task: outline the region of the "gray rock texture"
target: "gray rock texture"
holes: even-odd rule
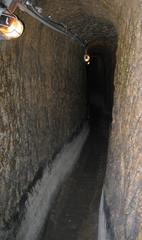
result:
[[[0,225],[3,230],[10,229],[20,217],[28,194],[41,176],[43,168],[48,165],[52,171],[52,163],[55,155],[63,145],[77,130],[84,118],[86,110],[85,91],[85,76],[83,60],[83,53],[78,44],[48,29],[25,14],[16,12],[25,24],[25,33],[20,39],[8,42],[1,42],[0,47],[0,162]],[[113,234],[113,240],[142,240],[142,177],[141,173],[142,151],[142,84],[141,80],[142,72],[142,4],[141,0],[112,0],[71,0],[67,1],[63,0],[44,0],[39,3],[44,9],[43,13],[50,15],[56,20],[65,23],[85,41],[91,46],[108,46],[112,48],[117,46],[117,59],[114,83],[115,87],[112,130],[109,147],[108,162],[104,188],[105,205],[109,214],[109,221]],[[111,234],[108,226],[107,233],[111,238]]]

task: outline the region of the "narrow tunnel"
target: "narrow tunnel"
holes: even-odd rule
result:
[[[141,17],[141,8],[139,0],[132,2],[128,1],[92,0],[72,0],[68,1],[62,0],[27,0],[1,0],[0,5],[0,15],[7,14],[1,19],[0,32],[0,133],[0,240],[119,240],[142,240],[141,221],[142,217],[141,182],[140,176],[142,155],[141,146],[141,129],[142,89],[141,85],[142,67],[142,57],[141,44],[142,40]],[[3,23],[10,24],[9,19],[11,2],[13,2],[14,12],[18,17],[12,15],[14,23],[18,22],[22,32],[15,32],[16,36],[23,33],[19,39],[4,41],[5,37],[11,39],[11,30]],[[52,23],[52,27],[45,23]],[[17,3],[19,8],[15,10]]]
[[[92,121],[96,119],[100,119],[105,118],[109,121],[111,122],[112,118],[113,97],[114,87],[114,81],[113,83],[114,78],[115,58],[115,51],[110,48],[96,47],[97,48],[92,48],[88,49],[88,53],[90,57],[90,62],[87,63],[87,70],[86,68],[87,74],[87,95],[88,109],[91,123]]]
[[[87,118],[90,130],[89,135],[83,148],[78,161],[73,171],[60,188],[60,190],[56,196],[43,228],[41,240],[60,240],[64,239],[75,240],[88,240],[98,239],[98,219],[100,200],[105,173],[106,169],[109,135],[111,127],[112,117],[113,98],[114,88],[115,51],[113,49],[100,46],[95,47],[91,45],[87,51],[87,56],[89,56],[89,60],[86,64],[86,91],[87,113]]]

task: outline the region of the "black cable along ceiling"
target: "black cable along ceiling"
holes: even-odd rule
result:
[[[46,26],[59,33],[64,35],[68,37],[74,41],[78,42],[78,43],[82,48],[84,52],[84,60],[87,64],[89,58],[87,52],[87,42],[82,40],[78,35],[79,34],[74,33],[68,26],[62,23],[55,21],[50,17],[52,16],[43,16],[42,13],[42,8],[33,5],[33,4],[32,0],[5,0],[4,2],[2,1],[0,8],[0,16],[1,14],[0,21],[0,32],[2,35],[1,40],[8,39],[6,40],[18,37],[22,34],[23,30],[22,24],[13,13],[18,6],[22,11],[23,11],[27,13],[40,22]],[[14,26],[17,26],[17,29],[14,29]]]

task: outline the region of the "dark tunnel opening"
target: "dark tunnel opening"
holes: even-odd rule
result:
[[[110,128],[112,120],[113,95],[114,89],[114,85],[115,53],[114,49],[100,47],[94,48],[89,48],[87,53],[90,57],[90,64],[86,66],[87,83],[86,94],[87,98],[88,120],[90,127],[90,133],[80,155],[79,161],[77,163],[75,168],[69,177],[62,185],[54,201],[48,216],[47,217],[46,222],[41,235],[41,240],[49,239],[50,240],[64,240],[62,239],[76,240],[97,239],[98,231],[98,222],[100,199],[105,175],[107,159],[108,144]]]
[[[110,126],[112,121],[112,110],[113,104],[114,84],[114,80],[115,58],[115,51],[110,48],[106,48],[99,47],[95,48],[92,48],[88,49],[88,53],[90,57],[90,61],[88,65],[86,66],[87,78],[87,100],[88,114],[90,125],[90,127],[92,127],[99,122],[104,121],[108,122],[108,126]]]

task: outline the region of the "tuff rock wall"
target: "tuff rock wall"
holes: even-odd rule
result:
[[[28,195],[34,188],[37,182],[41,179],[44,168],[48,167],[51,172],[54,157],[68,140],[69,141],[78,130],[84,119],[86,106],[85,99],[85,78],[82,51],[79,46],[66,38],[58,34],[54,33],[25,14],[21,14],[21,18],[25,24],[25,32],[22,37],[16,40],[5,42],[0,42],[0,137],[0,232],[6,232],[12,228],[21,220]]]
[[[108,162],[106,175],[102,197],[102,204],[100,212],[103,212],[104,219],[100,219],[100,230],[102,222],[105,222],[104,229],[104,235],[101,239],[142,239],[142,174],[141,170],[142,158],[142,86],[141,78],[142,72],[142,53],[141,49],[142,35],[142,17],[141,13],[142,9],[142,4],[140,0],[128,1],[129,0],[119,1],[101,0],[67,1],[61,0],[59,6],[56,0],[53,5],[48,0],[48,11],[61,21],[66,21],[70,27],[79,34],[85,41],[96,43],[96,47],[100,42],[104,47],[107,43],[111,48],[117,45],[116,60],[116,66],[114,83],[115,87],[114,97],[113,120],[108,155]]]
[[[36,183],[38,172],[44,165],[50,162],[54,154],[72,134],[83,118],[85,109],[84,89],[82,55],[78,45],[72,43],[67,39],[46,29],[41,25],[36,23],[28,17],[22,14],[23,19],[27,26],[25,35],[21,39],[7,43],[1,43],[0,67],[1,85],[1,156],[1,215],[0,220],[3,227],[9,226],[10,219],[17,213],[22,196],[28,192],[29,187]],[[141,82],[142,68],[142,53],[141,49],[142,35],[141,18],[142,4],[140,0],[129,1],[91,0],[78,1],[72,0],[51,1],[47,0],[39,3],[44,7],[46,14],[50,15],[55,19],[67,24],[74,31],[79,34],[82,39],[88,42],[107,44],[111,47],[116,46],[116,35],[118,36],[117,59],[114,83],[115,87],[112,130],[109,147],[107,171],[103,190],[100,213],[104,213],[100,217],[100,239],[121,239],[140,240],[142,236],[141,223],[142,215],[141,172],[142,150],[142,122],[141,118],[142,100],[142,86]]]

